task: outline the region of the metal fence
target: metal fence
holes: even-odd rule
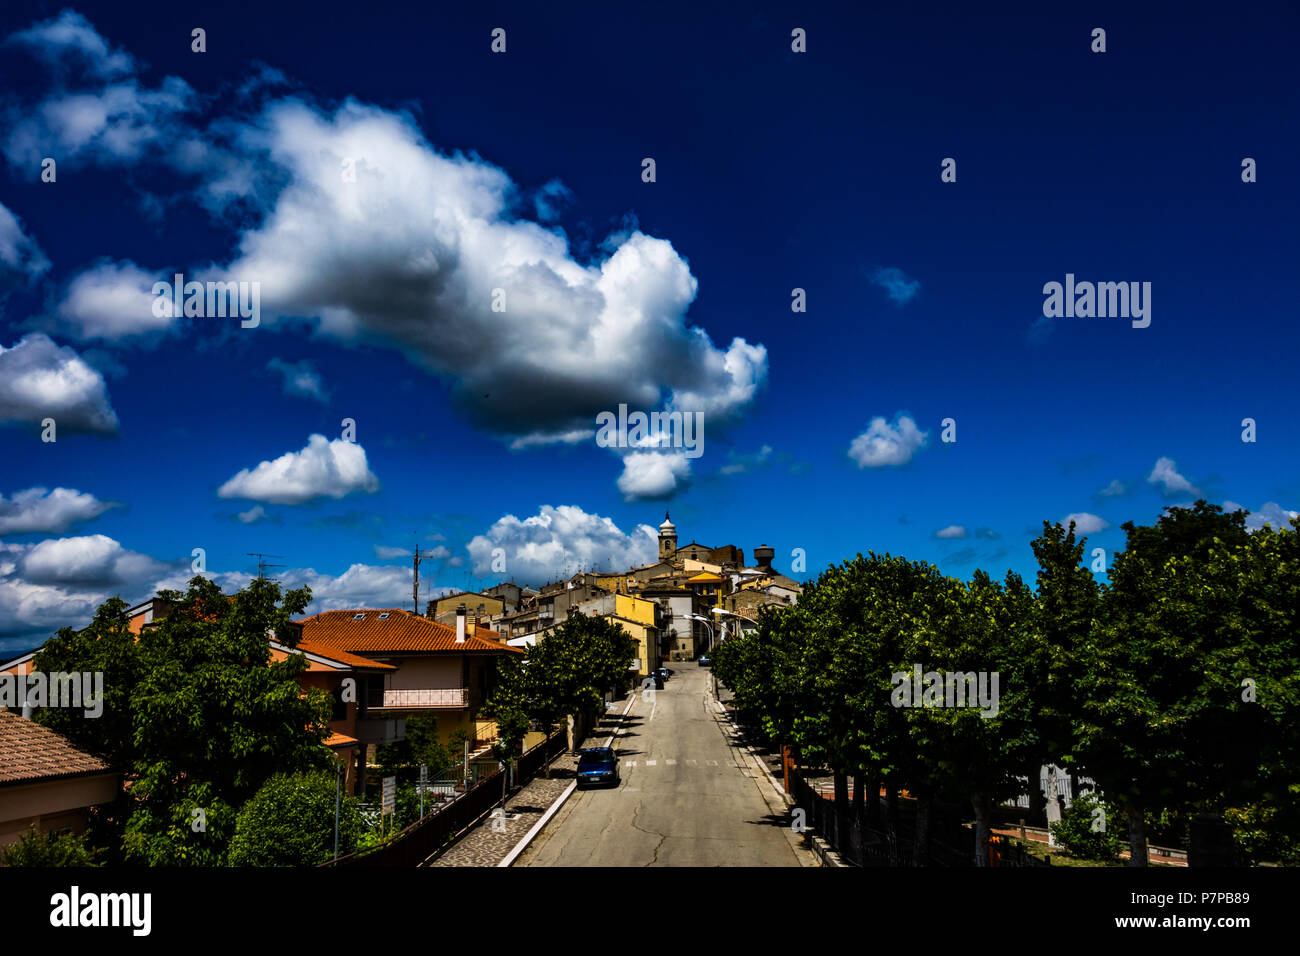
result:
[[[503,772],[499,770],[480,779],[476,784],[393,836],[383,844],[354,852],[321,866],[386,867],[416,867],[491,811],[503,797]],[[515,785],[530,778],[555,756],[567,749],[566,735],[561,732],[552,735],[520,756],[516,762]]]

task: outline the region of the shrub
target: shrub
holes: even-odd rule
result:
[[[82,836],[77,834],[56,835],[51,833],[37,833],[34,826],[15,843],[0,849],[0,865],[18,867],[87,867],[95,865],[92,851],[86,846]]]
[[[332,860],[336,796],[335,774],[327,772],[277,774],[267,781],[239,812],[229,854],[229,864],[235,866],[311,866]],[[355,848],[362,826],[360,814],[352,798],[344,796],[339,807],[339,852],[342,856]]]
[[[1064,811],[1061,820],[1051,825],[1051,832],[1056,841],[1075,857],[1088,860],[1111,861],[1117,859],[1123,846],[1124,818],[1117,808],[1107,804],[1093,793],[1086,793],[1073,800],[1069,808]],[[1098,817],[1095,813],[1096,808],[1101,808],[1104,814]],[[1103,828],[1097,830],[1097,823]]]

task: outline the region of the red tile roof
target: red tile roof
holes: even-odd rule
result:
[[[389,670],[396,670],[394,665],[371,660],[362,656],[355,654],[336,646],[323,643],[304,636],[297,642],[296,649],[305,653],[314,654],[355,668]]]
[[[43,781],[112,771],[109,765],[99,758],[79,750],[66,737],[33,721],[5,711],[0,711],[0,786]]]
[[[480,627],[475,634],[467,633],[464,643],[456,643],[456,629],[404,610],[381,608],[327,611],[298,621],[304,626],[304,638],[315,643],[356,653],[442,652],[453,653],[524,653],[520,649],[510,647],[501,642],[496,632]]]

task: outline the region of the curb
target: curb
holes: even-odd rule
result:
[[[558,811],[577,788],[576,778],[556,800],[502,861],[495,866],[500,867],[510,867],[545,826]],[[635,694],[630,694],[627,704],[621,716],[626,716],[635,701]],[[606,742],[605,746],[610,746],[617,735],[617,728]]]

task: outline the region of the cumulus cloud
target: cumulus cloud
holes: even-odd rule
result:
[[[341,439],[329,440],[319,434],[312,434],[305,448],[297,452],[288,452],[273,461],[263,461],[252,469],[244,469],[228,480],[217,490],[220,498],[242,498],[276,504],[298,504],[321,497],[339,499],[355,492],[373,493],[378,490],[379,482],[368,466],[365,451],[359,444]]]
[[[616,484],[626,501],[639,501],[662,500],[670,497],[688,484],[691,474],[690,460],[684,452],[653,451],[649,452],[632,452],[623,456],[623,471]]]
[[[871,281],[884,290],[890,299],[899,305],[905,305],[914,299],[920,290],[920,282],[909,277],[900,269],[895,267],[877,268],[872,274]]]
[[[1073,513],[1066,516],[1057,523],[1068,530],[1071,522],[1075,524],[1075,533],[1079,535],[1097,533],[1110,527],[1109,523],[1100,517],[1090,513]]]
[[[967,537],[967,532],[965,526],[955,525],[951,525],[935,531],[935,537],[939,539],[961,539]]]
[[[127,550],[118,542],[104,535],[85,536],[44,540],[28,549],[17,562],[17,572],[28,582],[47,585],[71,585],[100,589],[129,584],[166,571],[167,565],[146,555]]]
[[[72,279],[55,310],[55,317],[59,329],[80,339],[116,340],[148,334],[158,335],[169,330],[176,320],[169,315],[157,316],[153,310],[155,299],[152,290],[154,283],[172,279],[145,270],[130,261],[103,261],[82,272]]]
[[[737,337],[723,350],[685,319],[698,282],[670,242],[634,231],[602,261],[583,265],[574,259],[563,236],[511,213],[517,188],[505,172],[479,159],[439,154],[407,117],[350,101],[331,114],[288,98],[271,104],[240,136],[243,147],[264,152],[287,181],[257,226],[243,233],[238,255],[221,277],[260,280],[264,323],[282,316],[315,318],[323,335],[387,343],[450,382],[453,398],[466,416],[482,428],[507,436],[565,435],[592,427],[596,414],[625,402],[631,407],[704,411],[721,421],[741,412],[767,377],[767,350]],[[339,172],[346,160],[354,165],[356,182],[345,182]]]
[[[59,487],[51,490],[41,486],[14,492],[12,499],[7,500],[0,493],[0,535],[35,533],[62,533],[74,524],[94,519],[113,507],[116,503],[99,501],[94,495],[67,488]]]
[[[195,94],[182,79],[167,76],[155,89],[144,88],[133,74],[135,65],[129,54],[114,50],[82,15],[67,10],[56,19],[40,23],[9,38],[11,45],[28,50],[50,68],[53,78],[50,93],[40,100],[21,100],[15,93],[5,96],[0,111],[1,124],[9,133],[0,145],[11,162],[39,173],[42,158],[53,155],[62,164],[66,159],[84,156],[106,163],[132,163],[154,146],[166,160],[176,163],[184,159],[188,140],[200,145],[184,126],[183,115],[195,106]]]
[[[277,357],[270,360],[267,365],[267,369],[278,373],[282,378],[282,387],[285,394],[313,399],[325,403],[328,398],[320,373],[308,359],[295,363],[285,362]]]
[[[1162,485],[1162,495],[1169,496],[1188,494],[1197,496],[1202,493],[1186,478],[1178,472],[1176,463],[1173,459],[1166,457],[1160,457],[1147,479],[1149,483]]]
[[[1113,479],[1106,487],[1097,492],[1098,496],[1109,497],[1121,496],[1126,493],[1127,489],[1125,484],[1118,479]]]
[[[1247,515],[1245,523],[1248,530],[1255,531],[1260,530],[1266,523],[1271,525],[1274,530],[1289,530],[1291,519],[1297,516],[1297,511],[1282,508],[1277,502],[1267,502],[1257,510]],[[1225,500],[1222,507],[1227,512],[1234,512],[1242,509],[1241,505],[1233,501]]]
[[[926,445],[928,433],[919,430],[914,420],[909,415],[896,416],[892,425],[882,416],[873,417],[866,431],[856,437],[851,443],[848,453],[860,468],[906,465],[911,460],[915,453]]]
[[[10,275],[26,278],[34,277],[47,270],[50,264],[33,238],[27,233],[19,219],[4,205],[0,203],[0,292],[4,289]]]
[[[513,515],[506,515],[496,521],[484,534],[475,536],[468,544],[474,575],[482,577],[501,573],[499,562],[494,570],[494,550],[499,548],[505,560],[505,574],[520,583],[539,584],[583,568],[614,571],[651,563],[657,558],[657,531],[644,523],[626,534],[609,518],[587,513],[577,506],[545,506],[535,515],[522,520]]]
[[[71,347],[59,347],[44,333],[30,333],[9,349],[0,344],[0,421],[15,421],[39,426],[43,419],[52,417],[61,433],[76,432],[116,433],[118,425],[117,416],[110,404],[103,376],[84,361]]]

